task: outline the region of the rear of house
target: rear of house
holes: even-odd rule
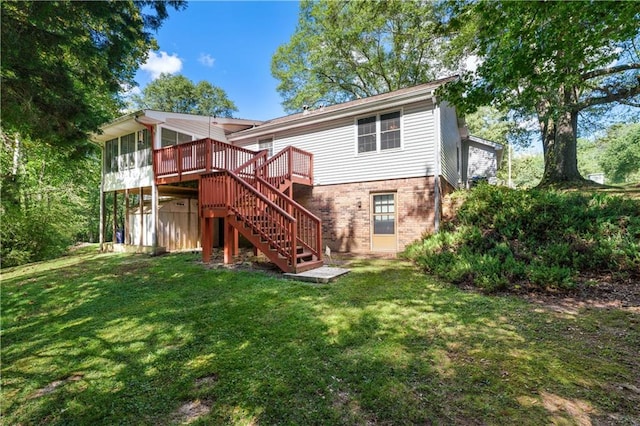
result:
[[[208,137],[250,153],[263,151],[272,158],[289,146],[310,154],[308,180],[296,180],[293,167],[291,184],[280,188],[284,194],[321,220],[322,244],[336,251],[359,253],[396,253],[423,234],[438,229],[442,195],[466,184],[470,171],[494,176],[499,160],[500,146],[471,137],[458,119],[455,109],[435,97],[434,92],[447,79],[414,87],[336,105],[307,108],[300,113],[264,122],[248,120],[224,119],[147,111],[142,111],[105,126],[105,133],[97,139],[105,148],[103,182],[103,192],[120,191],[141,201],[130,203],[126,217],[125,243],[179,249],[201,246],[203,239],[202,219],[198,185],[192,182],[159,180],[158,175],[163,156],[173,147],[193,144],[195,140]],[[206,240],[218,246],[225,231],[218,221],[207,231],[215,234]],[[480,161],[491,165],[481,170],[475,165]],[[199,156],[198,148],[192,148],[189,155]]]

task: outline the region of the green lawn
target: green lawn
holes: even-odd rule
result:
[[[586,309],[576,314],[556,312],[512,297],[488,296],[465,292],[417,272],[408,262],[385,260],[352,260],[352,273],[330,285],[314,285],[285,280],[262,273],[207,269],[198,262],[199,254],[175,254],[152,258],[140,255],[100,254],[88,247],[62,259],[2,271],[2,424],[381,424],[638,424],[640,420],[640,314],[638,310]]]

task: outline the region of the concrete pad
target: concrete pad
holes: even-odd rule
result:
[[[291,273],[287,273],[283,274],[284,278],[306,282],[321,283],[328,283],[336,280],[337,278],[350,272],[349,269],[340,268],[324,266],[297,274]]]

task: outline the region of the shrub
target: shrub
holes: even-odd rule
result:
[[[635,276],[640,275],[640,201],[598,193],[589,195],[572,192],[562,192],[551,190],[517,190],[481,184],[465,194],[464,199],[457,213],[437,234],[427,236],[406,248],[405,256],[415,262],[426,271],[456,283],[469,283],[490,291],[521,285],[543,288],[572,288],[581,272],[613,271]]]

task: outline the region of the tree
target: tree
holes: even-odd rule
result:
[[[288,112],[300,111],[304,105],[331,104],[370,96],[430,81],[436,78],[444,67],[442,50],[446,40],[435,39],[436,11],[432,2],[403,2],[337,1],[323,0],[319,1],[303,0],[297,28],[290,41],[278,48],[272,59],[272,75],[279,80],[278,90],[284,100],[283,105]]]
[[[147,0],[109,1],[67,1],[53,2],[2,1],[1,6],[0,38],[1,42],[2,127],[5,132],[17,132],[24,137],[59,145],[87,145],[87,134],[115,115],[119,104],[117,95],[124,84],[133,85],[135,71],[155,44],[151,31],[157,30],[168,15],[168,8],[182,9],[186,4],[180,0],[163,2]]]
[[[600,163],[605,172],[606,176],[616,183],[628,182],[640,179],[640,123],[637,123],[624,126],[616,126],[612,127],[604,138],[606,146],[605,151],[600,159]]]
[[[60,256],[73,242],[95,240],[98,234],[99,210],[100,157],[97,148],[93,147],[91,154],[79,159],[75,157],[75,146],[53,146],[26,138],[19,139],[0,133],[0,166],[3,171],[1,178],[2,194],[0,201],[0,212],[2,219],[0,230],[0,256],[3,266],[13,266]],[[22,155],[15,157],[15,145],[19,141]]]
[[[196,84],[182,75],[172,75],[163,73],[143,89],[142,95],[133,98],[134,103],[140,108],[144,108],[165,111],[206,115],[221,117],[231,117],[233,112],[237,111],[235,104],[229,100],[225,91],[218,87],[212,85],[206,81],[201,81]]]
[[[639,106],[640,82],[640,61],[636,47],[640,41],[640,6],[634,2],[564,2],[452,1],[449,5],[444,34],[453,38],[452,44],[466,54],[476,54],[482,62],[476,71],[463,73],[458,81],[449,85],[440,93],[464,111],[472,110],[479,105],[491,105],[516,112],[523,117],[537,116],[542,138],[545,166],[542,184],[582,181],[577,165],[577,130],[579,113],[594,111],[596,107],[618,102]]]

